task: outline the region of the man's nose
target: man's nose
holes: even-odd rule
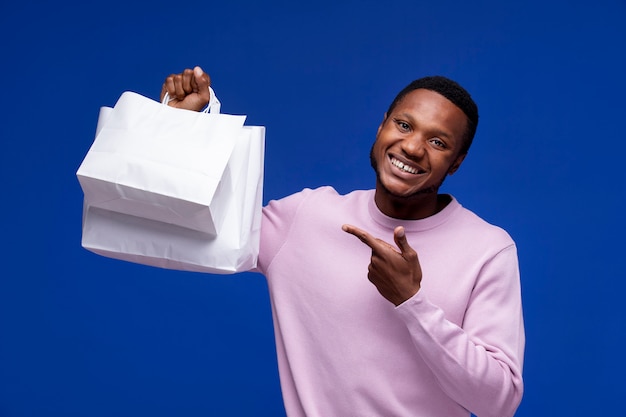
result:
[[[407,138],[403,141],[402,147],[407,156],[414,158],[422,158],[425,153],[425,146],[426,146],[424,138],[418,135]]]

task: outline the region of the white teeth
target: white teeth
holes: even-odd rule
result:
[[[414,174],[418,174],[418,170],[407,165],[406,165],[402,162],[392,157],[391,161],[393,165],[406,172],[408,172]]]

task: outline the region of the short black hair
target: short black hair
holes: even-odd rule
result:
[[[386,112],[388,117],[398,104],[406,95],[415,90],[420,89],[425,89],[433,91],[443,96],[462,110],[467,117],[467,128],[463,140],[463,145],[459,154],[466,154],[471,146],[477,127],[479,118],[478,111],[478,107],[470,95],[461,85],[454,81],[443,76],[428,76],[413,81],[397,94]]]

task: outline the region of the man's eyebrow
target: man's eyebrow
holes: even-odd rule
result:
[[[401,116],[403,118],[407,119],[412,122],[416,122],[415,121],[414,117],[411,114],[404,112],[402,113],[400,113],[399,116]]]

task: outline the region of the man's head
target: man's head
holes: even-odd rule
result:
[[[431,76],[418,79],[412,82],[399,92],[392,102],[385,114],[390,115],[398,104],[409,93],[417,89],[425,89],[433,91],[441,95],[460,108],[467,117],[467,127],[463,141],[463,146],[460,152],[462,154],[466,154],[471,146],[477,127],[479,118],[477,106],[467,91],[455,81],[442,76]]]
[[[376,203],[385,214],[398,218],[417,218],[434,213],[438,203],[438,191],[446,176],[456,172],[466,155],[474,135],[478,120],[477,107],[466,91],[455,82],[443,77],[428,77],[414,81],[401,91],[391,104],[380,125],[370,155],[371,162],[377,176]]]

